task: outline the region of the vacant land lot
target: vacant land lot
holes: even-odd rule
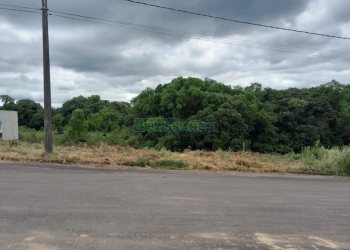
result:
[[[277,172],[281,173],[290,172],[312,172],[312,168],[308,167],[300,161],[294,159],[288,156],[263,154],[244,152],[234,152],[218,151],[214,152],[190,151],[179,153],[163,150],[159,151],[150,149],[135,149],[128,147],[109,146],[103,144],[99,146],[56,146],[54,155],[48,156],[43,155],[43,148],[41,144],[33,144],[21,143],[11,147],[5,143],[0,143],[0,160],[4,161],[33,162],[67,164],[82,164],[110,168],[119,168],[125,166],[129,167],[131,166],[172,169],[200,170],[223,171],[273,172]]]
[[[0,161],[7,162],[27,162],[84,165],[88,165],[91,167],[115,168],[128,167],[141,167],[165,169],[197,170],[218,171],[234,171],[268,173],[294,173],[336,175],[350,175],[350,148],[346,147],[342,149],[326,149],[320,146],[307,148],[300,154],[291,153],[286,155],[272,154],[264,154],[249,152],[232,152],[219,150],[214,152],[198,151],[170,152],[166,150],[144,149],[136,149],[129,147],[115,146],[111,146],[104,144],[100,144],[96,146],[89,146],[84,144],[67,146],[62,145],[56,146],[54,154],[46,157],[43,153],[43,147],[41,143],[29,143],[21,142],[12,146],[8,143],[0,142]]]

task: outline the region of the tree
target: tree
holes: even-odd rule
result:
[[[43,123],[44,119],[44,114],[43,110],[41,110],[39,111],[33,115],[29,123],[28,127],[38,130],[43,129],[44,125]]]
[[[86,142],[87,140],[87,124],[84,112],[80,109],[76,109],[72,114],[70,121],[69,119],[68,128],[69,126],[68,133],[68,138],[70,141],[77,142]]]
[[[298,152],[318,141],[325,147],[350,145],[350,86],[341,84],[335,81],[317,87],[300,89],[294,88],[279,90],[268,88],[263,88],[261,84],[255,83],[245,88],[238,86],[234,87],[228,86],[210,79],[186,78],[181,77],[173,79],[170,83],[158,85],[155,89],[147,88],[129,103],[119,102],[110,102],[102,99],[96,95],[88,97],[79,96],[65,102],[61,108],[55,110],[54,124],[57,130],[62,132],[62,126],[68,125],[67,134],[77,142],[88,140],[87,131],[97,131],[105,133],[106,140],[117,144],[160,148],[165,147],[172,150],[180,151],[188,148],[210,150],[222,149],[241,150],[244,144],[246,149],[259,152],[267,152],[286,153],[292,151]],[[18,110],[20,123],[22,125],[37,129],[42,128],[42,106],[30,100],[21,100],[16,103],[13,98],[3,95],[1,99],[5,110]],[[152,130],[153,124],[166,124],[170,122],[174,128],[188,127],[183,130]],[[201,130],[206,124],[215,124],[215,130]],[[142,125],[149,126],[147,130],[142,129]]]
[[[64,118],[62,114],[59,113],[53,116],[53,124],[55,128],[56,129],[58,134],[63,134],[64,130],[63,126],[63,122]]]
[[[26,126],[30,128],[40,129],[40,128],[44,126],[43,121],[43,109],[41,105],[40,104],[28,99],[23,99],[16,102],[16,109],[18,112],[19,125],[22,126]]]
[[[123,124],[122,118],[123,120],[123,115],[119,113],[112,109],[113,108],[106,107],[96,113],[91,115],[88,120],[88,125],[90,130],[95,131],[106,132],[110,132],[119,127]]]
[[[0,99],[3,104],[2,108],[1,106],[0,109],[3,110],[9,110],[16,111],[17,109],[17,107],[15,103],[15,99],[14,99],[11,97],[7,95],[0,95]]]
[[[5,105],[10,103],[14,103],[15,101],[13,98],[8,95],[0,95],[0,99],[3,103]]]

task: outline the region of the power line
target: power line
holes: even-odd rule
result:
[[[257,23],[246,21],[217,16],[212,15],[203,13],[196,12],[180,9],[154,4],[143,2],[132,0],[123,0],[127,2],[153,7],[172,11],[184,13],[198,16],[207,17],[214,19],[222,20],[227,21],[243,24],[250,25],[267,28],[286,31],[301,33],[331,38],[341,39],[346,40],[350,40],[350,37],[345,37],[327,34],[319,33],[308,31],[280,27],[276,26],[268,25]]]
[[[203,38],[203,35],[199,34],[191,33],[186,31],[174,29],[170,29],[161,27],[146,25],[132,23],[95,17],[87,16],[79,14],[65,12],[55,11],[51,11],[51,15],[59,17],[73,20],[84,21],[95,23],[112,25],[125,26],[135,30],[155,33],[163,35],[167,35],[179,37],[183,37],[192,39],[205,41],[223,44],[245,47],[250,48],[257,48],[265,50],[276,51],[287,53],[293,53],[298,54],[305,55],[305,53],[318,53],[311,56],[333,59],[346,60],[350,60],[350,58],[346,58],[331,54],[319,54],[319,52],[312,50],[300,48],[286,47],[282,45],[270,44],[265,44],[252,41],[242,40],[238,41],[223,40],[219,41],[211,38],[207,36]]]
[[[131,29],[141,31],[154,33],[162,35],[172,36],[192,39],[197,40],[210,42],[214,43],[231,45],[249,48],[256,48],[269,51],[288,53],[292,53],[296,54],[305,55],[305,53],[314,53],[310,56],[317,57],[321,57],[331,59],[343,60],[350,61],[350,58],[345,58],[338,55],[332,54],[319,54],[320,52],[308,49],[291,47],[286,47],[283,45],[270,44],[258,42],[243,40],[236,41],[230,40],[221,40],[219,41],[207,36],[200,34],[191,33],[186,31],[161,27],[146,25],[132,23],[128,22],[113,20],[102,18],[94,17],[71,13],[66,12],[54,11],[50,11],[49,15],[52,16],[73,20],[80,21],[117,26],[121,27],[127,27]],[[20,8],[25,8],[30,10],[0,7],[0,9],[23,12],[28,12],[33,13],[40,14],[40,12],[34,11],[36,9],[28,7],[18,6]]]
[[[44,91],[44,145],[46,155],[53,153],[52,130],[52,118],[51,95],[50,70],[49,44],[48,25],[48,15],[47,0],[42,0],[42,25],[43,37],[42,35],[43,41],[43,69]],[[40,12],[32,10],[33,9],[29,7],[17,6],[19,8],[11,7],[0,7],[0,9],[8,10],[12,11],[25,12],[40,14]]]
[[[31,4],[32,5],[37,8],[41,8],[31,0],[28,0]]]
[[[16,5],[8,4],[0,3],[0,6],[3,6],[13,8],[25,9],[34,10],[38,10],[39,12],[40,8],[36,8],[24,6]]]
[[[31,10],[19,9],[13,8],[1,7],[0,5],[0,8],[1,10],[5,10],[19,12],[33,13],[37,14],[41,14],[40,12]]]

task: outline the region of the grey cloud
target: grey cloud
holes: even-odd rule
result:
[[[50,34],[53,94],[53,101],[57,105],[74,96],[98,94],[107,99],[127,101],[147,87],[154,87],[177,76],[188,76],[209,77],[226,83],[247,85],[251,82],[261,82],[264,86],[280,88],[296,86],[301,87],[324,83],[334,79],[348,83],[350,61],[311,56],[317,52],[325,55],[334,54],[340,57],[348,57],[346,52],[350,50],[350,42],[273,30],[215,20],[131,4],[121,0],[105,0],[97,2],[94,0],[49,1],[49,8],[53,10],[64,11],[129,22],[170,28],[214,37],[205,39],[218,41],[213,42],[147,32],[123,27],[63,19],[58,17],[50,16]],[[267,24],[341,35],[345,27],[350,27],[349,18],[347,14],[350,4],[348,0],[295,0],[291,1],[269,0],[194,0],[190,1],[152,0],[144,0],[148,2],[217,15]],[[42,102],[42,76],[41,15],[0,11],[0,93],[9,94],[16,98],[31,98]],[[8,3],[24,5],[24,1],[8,1]],[[278,50],[291,50],[298,53],[285,53]]]

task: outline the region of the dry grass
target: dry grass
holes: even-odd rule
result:
[[[176,153],[164,150],[160,151],[149,149],[135,149],[127,147],[110,146],[103,144],[96,146],[56,146],[54,155],[46,156],[43,153],[43,148],[41,144],[28,144],[22,142],[15,146],[11,146],[6,143],[0,142],[0,161],[6,162],[10,161],[21,162],[59,163],[95,166],[109,168],[119,168],[125,166],[130,167],[134,166],[176,169],[223,171],[265,172],[275,172],[280,173],[293,171],[294,172],[303,168],[302,164],[288,157],[282,156],[251,153],[241,153],[220,151],[214,152],[190,151],[180,153]]]

